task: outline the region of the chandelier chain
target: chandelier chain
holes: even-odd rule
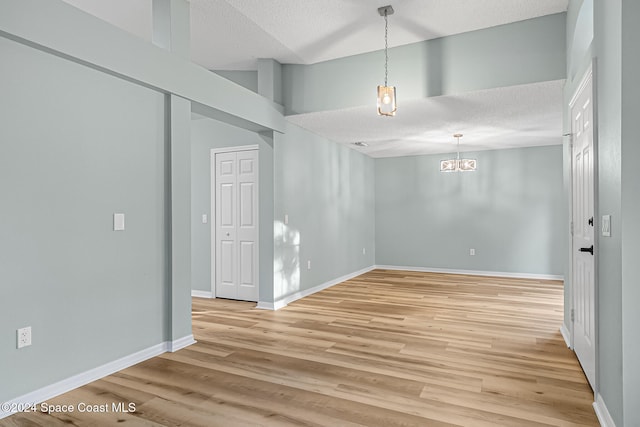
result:
[[[384,14],[385,24],[385,75],[384,84],[385,88],[387,86],[388,76],[388,51],[387,53],[388,47],[388,25],[387,12],[386,9]]]

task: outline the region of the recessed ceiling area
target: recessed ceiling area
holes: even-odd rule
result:
[[[395,117],[378,116],[375,112],[375,105],[342,110],[326,111],[287,116],[290,122],[336,142],[351,145],[355,149],[372,157],[392,157],[455,152],[453,133],[465,134],[460,141],[460,151],[471,151],[562,144],[562,91],[564,80],[554,81],[499,88],[456,95],[434,97],[405,101]],[[354,142],[366,142],[368,147],[353,146]]]

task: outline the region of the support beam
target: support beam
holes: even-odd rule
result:
[[[167,97],[165,119],[167,124],[165,138],[169,148],[166,152],[169,157],[169,196],[170,240],[168,261],[170,265],[168,310],[169,314],[168,336],[167,340],[171,342],[181,342],[187,337],[191,337],[185,344],[192,343],[191,318],[191,179],[190,128],[191,101],[169,93]],[[189,3],[185,0],[153,0],[153,42],[163,48],[184,57],[189,54]]]
[[[258,59],[258,93],[268,99],[278,104],[282,105],[283,101],[282,90],[282,65],[277,61],[273,59]]]
[[[285,123],[283,116],[273,103],[248,89],[243,88],[224,78],[171,52],[151,47],[148,42],[141,39],[59,0],[1,0],[0,5],[0,36],[83,65],[165,93],[171,93],[198,103],[220,113],[220,118],[235,116],[235,125],[249,129],[284,131]],[[179,27],[172,17],[174,34],[164,38],[174,40],[173,48],[184,49],[184,40],[178,44],[176,31]],[[176,6],[167,7],[177,15]],[[158,33],[156,40],[160,43],[161,38]],[[96,49],[96,45],[109,47]]]
[[[152,39],[154,44],[179,56],[188,60],[190,59],[190,14],[189,3],[184,0],[153,0],[153,35]]]

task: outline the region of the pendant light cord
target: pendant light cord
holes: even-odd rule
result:
[[[384,84],[385,88],[387,86],[388,76],[388,51],[387,53],[388,47],[388,25],[387,12],[386,9],[384,14],[385,24],[385,75]]]

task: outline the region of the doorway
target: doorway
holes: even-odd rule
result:
[[[211,266],[212,293],[215,297],[258,302],[258,175],[258,146],[244,146],[211,150],[211,203],[211,211],[214,215],[214,222],[211,228]]]
[[[577,90],[569,105],[570,110],[572,142],[571,147],[572,169],[572,303],[571,317],[573,322],[572,344],[578,359],[593,390],[595,390],[596,371],[596,292],[595,283],[596,279],[595,214],[595,173],[593,76],[592,67],[590,67]]]

